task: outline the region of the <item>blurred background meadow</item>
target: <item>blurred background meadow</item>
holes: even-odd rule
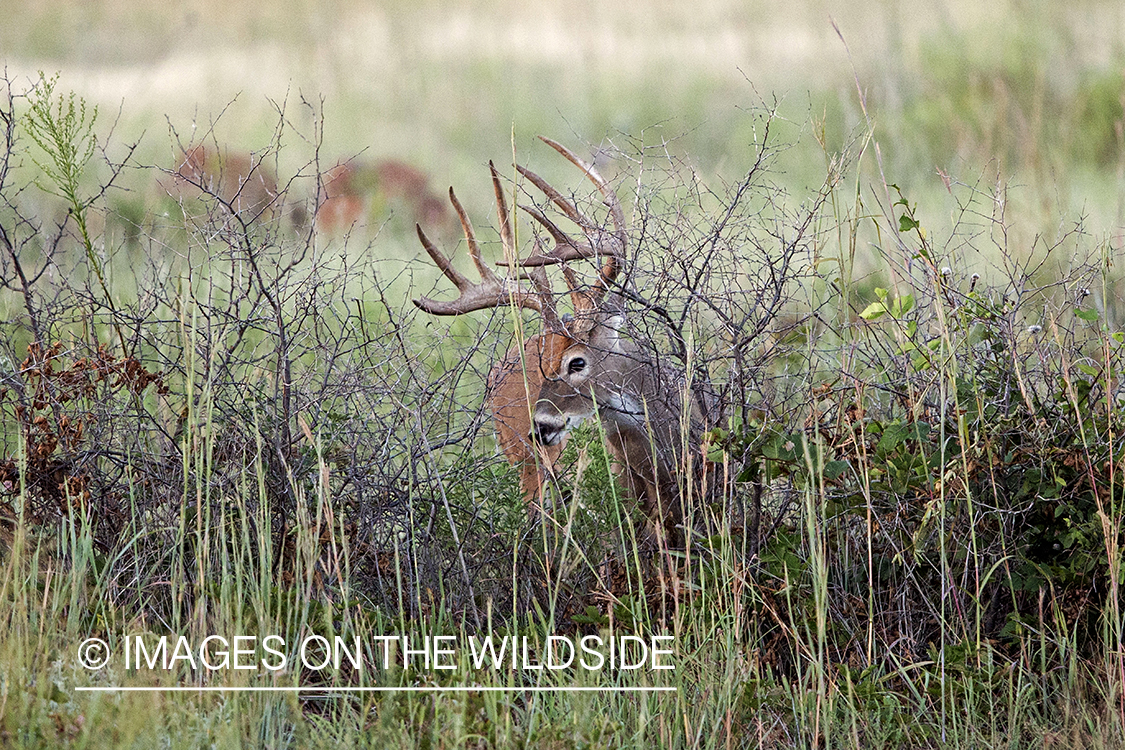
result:
[[[0,624],[0,746],[395,746],[1120,747],[1125,745],[1125,608],[1119,595],[1125,522],[1125,340],[1119,260],[1125,241],[1125,5],[1118,1],[662,0],[163,2],[148,0],[0,0],[0,56],[7,92],[0,108]],[[725,399],[699,460],[724,469],[723,484],[691,502],[701,516],[685,550],[641,551],[595,426],[578,432],[560,464],[554,515],[530,524],[512,470],[496,452],[481,383],[519,325],[505,311],[441,320],[415,311],[411,297],[453,295],[413,234],[418,220],[448,252],[465,252],[444,194],[452,184],[495,255],[487,165],[526,164],[599,218],[606,213],[576,170],[534,138],[548,135],[593,161],[618,189],[638,251],[626,274],[630,335]],[[523,694],[518,687],[567,679],[524,671],[480,675],[461,662],[450,684],[507,680],[511,694],[85,696],[75,685],[312,684],[321,676],[84,671],[74,664],[75,645],[90,635],[248,633],[375,635],[396,632],[671,632],[678,638],[677,694]],[[432,672],[339,675],[348,685],[434,686]],[[652,675],[596,675],[599,686],[641,683]]]
[[[779,138],[793,146],[780,158],[781,181],[798,191],[820,183],[826,152],[835,152],[872,127],[886,179],[914,196],[925,194],[921,210],[943,212],[943,181],[1016,188],[1010,196],[1028,238],[1087,216],[1091,232],[1121,227],[1125,155],[1121,131],[1125,9],[1115,2],[981,2],[942,0],[908,4],[876,1],[832,2],[433,2],[160,3],[131,0],[74,3],[3,0],[0,57],[16,80],[61,72],[61,85],[100,107],[99,137],[134,143],[139,162],[171,167],[179,154],[169,128],[185,139],[212,130],[220,143],[249,152],[270,145],[283,109],[294,125],[282,140],[312,140],[310,114],[299,101],[313,102],[323,116],[323,159],[331,163],[358,155],[405,160],[428,173],[437,185],[476,185],[487,160],[504,161],[538,134],[597,146],[617,138],[666,145],[708,182],[736,180],[754,162],[752,108],[776,106],[785,123]],[[282,151],[282,177],[299,169],[308,153]]]

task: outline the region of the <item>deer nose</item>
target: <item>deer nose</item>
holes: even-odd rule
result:
[[[563,425],[544,420],[536,420],[533,422],[533,426],[528,438],[534,443],[545,446],[552,446],[556,445],[560,442],[564,432]]]

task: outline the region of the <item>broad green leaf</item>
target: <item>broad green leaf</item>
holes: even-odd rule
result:
[[[841,460],[835,460],[824,463],[823,472],[825,478],[833,480],[838,478],[845,472],[848,467],[848,462]]]
[[[1099,316],[1096,310],[1084,310],[1079,308],[1074,312],[1078,317],[1084,320],[1092,322],[1097,320]]]
[[[909,312],[914,306],[914,299],[912,295],[905,295],[895,299],[891,309],[892,315],[897,318]]]
[[[894,449],[910,436],[910,430],[909,425],[897,422],[889,424],[884,427],[883,434],[877,446],[878,450],[886,452]]]
[[[877,319],[887,312],[885,304],[882,302],[874,302],[867,306],[860,314],[861,318],[872,321]]]
[[[1097,377],[1101,374],[1098,369],[1088,364],[1079,362],[1077,365],[1078,369],[1085,374],[1092,377]]]

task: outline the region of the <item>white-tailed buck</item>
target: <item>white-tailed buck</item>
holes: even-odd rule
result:
[[[536,240],[533,253],[519,260],[500,176],[490,163],[505,265],[520,269],[520,277],[499,276],[482,261],[472,226],[451,188],[450,200],[461,220],[471,259],[481,278],[474,283],[454,268],[449,258],[434,246],[419,225],[417,232],[428,255],[460,292],[456,300],[445,302],[422,297],[414,304],[434,315],[457,315],[481,309],[508,306],[536,311],[542,317],[543,331],[510,350],[490,371],[487,399],[495,420],[500,446],[510,462],[521,467],[521,485],[529,503],[541,499],[544,476],[560,455],[568,431],[585,419],[598,414],[618,476],[639,501],[648,519],[675,545],[682,543],[682,497],[689,445],[699,446],[700,409],[687,392],[682,376],[659,366],[623,333],[625,318],[614,289],[627,257],[627,237],[623,210],[611,186],[588,164],[559,143],[542,139],[580,169],[597,188],[609,210],[611,227],[599,225],[581,213],[573,202],[525,167],[516,168],[581,230],[583,239],[572,238],[535,207],[521,207],[547,230],[555,244],[548,251]],[[560,263],[574,310],[573,316],[560,316],[545,268]],[[592,263],[597,272],[594,283],[583,286],[572,263]]]

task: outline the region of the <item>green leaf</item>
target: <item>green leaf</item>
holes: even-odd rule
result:
[[[898,318],[907,313],[914,307],[914,299],[912,295],[903,295],[905,296],[895,298],[894,302],[891,308],[891,312],[894,317]]]
[[[890,452],[908,440],[926,440],[931,430],[930,424],[922,422],[907,423],[895,422],[885,426],[881,439],[877,445],[877,449],[884,453]]]
[[[835,460],[824,463],[823,472],[825,478],[832,480],[839,478],[845,472],[848,467],[848,462],[841,460]]]
[[[932,429],[930,424],[923,422],[915,422],[910,425],[911,431],[911,435],[914,439],[921,440],[925,440],[929,435]]]
[[[920,223],[911,217],[905,214],[900,216],[899,223],[899,232],[905,232],[920,228]]]
[[[1098,369],[1088,364],[1079,362],[1077,366],[1080,371],[1087,375],[1096,378],[1101,374]]]
[[[877,319],[887,312],[886,305],[882,302],[875,302],[870,304],[860,313],[860,317],[866,320],[872,321]]]
[[[1099,316],[1096,310],[1084,310],[1079,308],[1075,310],[1075,314],[1082,319],[1091,322],[1097,321]]]
[[[766,458],[783,461],[795,461],[803,452],[802,443],[804,438],[799,434],[791,435],[780,433],[773,436],[763,445],[762,454]]]
[[[882,437],[877,445],[877,449],[883,452],[887,452],[894,449],[910,436],[910,430],[908,425],[896,422],[885,426]]]

